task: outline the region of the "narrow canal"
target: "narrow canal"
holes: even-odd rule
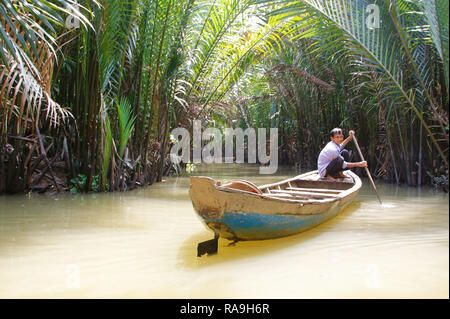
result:
[[[335,218],[307,232],[290,237],[264,241],[240,242],[231,247],[226,239],[219,239],[219,254],[211,256],[196,257],[197,243],[213,238],[213,234],[205,228],[193,210],[188,194],[189,177],[168,177],[164,182],[122,193],[0,196],[0,298],[292,298],[449,298],[449,194],[435,192],[426,186],[421,189],[378,183],[377,187],[385,204],[381,207],[368,180],[363,178],[363,187],[355,201]],[[280,169],[276,175],[258,175],[258,167],[233,164],[200,167],[200,174],[223,180],[247,179],[259,185],[280,180],[297,174],[294,170]]]

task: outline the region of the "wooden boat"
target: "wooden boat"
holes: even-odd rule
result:
[[[214,231],[216,242],[219,236],[235,241],[252,240],[261,240],[282,237],[305,231],[322,223],[337,215],[342,209],[353,201],[362,185],[360,178],[351,171],[345,171],[347,178],[337,181],[331,181],[320,179],[316,170],[276,183],[258,186],[246,181],[236,181],[226,184],[222,184],[208,177],[191,177],[190,195],[194,209],[208,228]]]

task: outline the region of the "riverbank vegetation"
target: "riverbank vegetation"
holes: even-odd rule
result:
[[[279,163],[309,169],[315,168],[318,153],[328,139],[328,131],[336,126],[355,130],[373,175],[391,182],[412,185],[439,183],[448,186],[448,1],[418,0],[350,1],[328,0],[293,1],[245,0],[165,0],[51,1],[0,0],[0,7],[0,58],[0,193],[55,190],[90,191],[111,191],[131,189],[161,180],[172,168],[169,158],[171,129],[182,126],[192,131],[193,121],[199,119],[204,127],[277,127],[279,131]]]

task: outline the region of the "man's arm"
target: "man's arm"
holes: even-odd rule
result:
[[[367,166],[367,162],[365,161],[361,161],[363,162],[357,162],[351,163],[347,162],[346,165],[347,163],[347,167],[365,167]]]
[[[349,137],[342,142],[344,148],[348,142],[353,138],[354,132],[355,131],[351,130],[349,132]]]

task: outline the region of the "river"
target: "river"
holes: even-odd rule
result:
[[[194,212],[188,195],[189,177],[167,177],[164,182],[122,193],[112,193],[0,196],[0,298],[449,298],[449,194],[434,191],[429,187],[416,188],[377,183],[384,206],[380,205],[368,180],[363,178],[363,186],[356,200],[335,218],[305,233],[279,239],[238,243],[231,247],[227,239],[220,239],[218,255],[196,257],[197,243],[213,238],[213,233],[206,229]],[[259,175],[257,166],[236,164],[232,165],[206,165],[200,168],[200,174],[219,179],[247,179],[257,184],[264,184],[296,175],[295,171],[281,168],[276,175]]]

